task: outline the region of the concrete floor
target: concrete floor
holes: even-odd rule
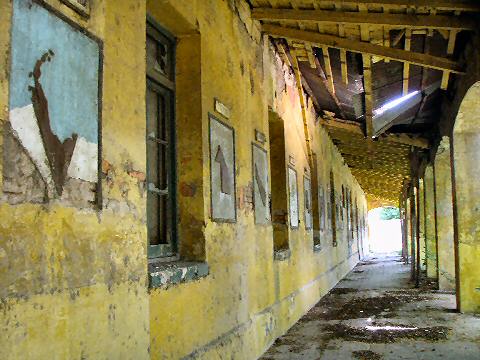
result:
[[[417,290],[409,283],[409,266],[403,264],[398,256],[388,255],[376,255],[363,261],[302,318],[283,336],[278,339],[262,358],[263,360],[280,359],[320,359],[324,360],[363,359],[450,359],[461,360],[480,359],[480,316],[459,314],[455,310],[455,296],[432,290],[432,286],[428,284]]]

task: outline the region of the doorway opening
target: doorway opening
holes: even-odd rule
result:
[[[396,207],[380,207],[370,210],[368,213],[369,230],[368,243],[368,250],[370,253],[381,254],[389,254],[402,255],[402,235],[400,215],[400,210]]]

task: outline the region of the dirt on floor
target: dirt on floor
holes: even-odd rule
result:
[[[380,360],[384,357],[382,355],[369,350],[360,350],[358,351],[353,351],[352,354],[354,359],[363,360]]]
[[[372,259],[362,262],[304,316],[283,336],[278,338],[262,359],[267,360],[381,360],[420,360],[452,359],[457,360],[480,360],[480,317],[458,313],[455,309],[455,295],[442,293],[435,289],[436,284],[429,281],[423,281],[418,289],[410,282],[409,266],[400,262],[398,256],[384,258]]]
[[[435,341],[446,340],[450,329],[443,326],[423,327],[419,328],[401,324],[387,325],[383,324],[380,326],[370,325],[362,328],[358,328],[342,324],[334,324],[328,325],[323,329],[330,333],[330,338],[340,338],[344,340],[372,343],[392,343],[402,339],[424,339],[430,341]]]
[[[359,293],[359,289],[344,288],[333,289],[328,295],[327,295],[300,320],[303,321],[309,321],[313,319],[334,320],[341,320],[365,318],[376,316],[382,313],[392,313],[401,306],[407,303],[411,303],[430,299],[429,297],[422,295],[418,292],[386,293],[371,297],[355,297],[348,300],[337,295]]]

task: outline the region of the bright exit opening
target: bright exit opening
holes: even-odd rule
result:
[[[368,248],[371,253],[396,253],[401,255],[402,249],[402,236],[400,216],[400,212],[398,208],[394,207],[380,207],[369,211],[368,215],[369,227],[369,241]]]

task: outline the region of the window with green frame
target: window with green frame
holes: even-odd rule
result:
[[[146,102],[147,184],[147,218],[148,252],[149,258],[168,257],[176,256],[177,252],[176,229],[176,199],[175,195],[176,181],[175,116],[175,39],[152,21],[147,19],[146,47],[147,51]]]

